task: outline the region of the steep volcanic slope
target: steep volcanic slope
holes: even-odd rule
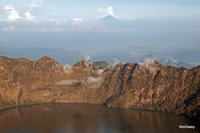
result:
[[[179,113],[183,113],[188,103],[188,99],[193,95],[197,94],[199,89],[200,77],[200,71],[194,68],[195,69],[188,70],[184,68],[180,68],[170,67],[164,66],[157,63],[150,64],[148,65],[155,69],[155,71],[152,71],[145,67],[137,64],[128,63],[124,65],[120,65],[116,66],[114,70],[110,70],[106,77],[101,89],[105,89],[105,94],[107,97],[106,105],[111,107],[132,108],[132,107],[137,108],[143,108],[159,110],[163,111]]]
[[[0,57],[0,68],[1,66],[0,73],[0,88],[1,106],[7,106],[21,104],[30,104],[31,98],[33,97],[32,92],[39,90],[43,91],[47,90],[46,86],[53,84],[62,77],[62,67],[60,64],[53,60],[48,57],[44,57],[37,61],[30,61],[22,58],[18,59],[12,59],[4,57]]]
[[[173,112],[179,114],[185,114],[198,123],[200,119],[199,112],[200,114],[200,66],[194,68],[189,70],[184,68],[179,68],[168,66],[164,66],[154,61],[146,62],[138,64],[130,63],[124,64],[126,65],[119,64],[114,67],[101,69],[96,65],[94,66],[89,60],[83,60],[77,63],[71,68],[66,68],[61,65],[49,57],[44,57],[37,61],[31,61],[22,58],[18,59],[12,59],[5,57],[0,57],[0,108],[17,105],[53,102],[87,103],[104,104],[109,107],[124,108],[139,108],[150,109],[169,112]]]
[[[12,59],[5,57],[0,57],[0,74],[1,72],[0,79],[0,107],[11,106],[16,105],[27,104],[31,104],[51,102],[67,102],[103,103],[103,101],[97,100],[97,93],[95,92],[100,86],[103,79],[104,74],[101,74],[103,70],[98,68],[97,66],[93,66],[88,60],[84,60],[75,64],[73,68],[69,69],[64,69],[64,67],[52,59],[48,57],[44,57],[37,61],[31,61],[24,59]]]

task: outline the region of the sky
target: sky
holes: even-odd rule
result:
[[[200,0],[72,0],[0,0],[0,47],[13,48],[41,47],[54,48],[63,48],[81,51],[90,54],[98,54],[111,53],[123,51],[129,51],[133,47],[152,47],[167,56],[169,55],[173,55],[182,60],[196,64],[200,64],[200,60],[189,58],[193,51],[200,50]],[[110,15],[122,22],[121,24],[110,24],[102,22],[101,19],[108,15]],[[189,56],[181,56],[187,54]]]
[[[93,20],[98,19],[105,15],[110,14],[114,14],[119,17],[124,18],[131,18],[154,19],[198,19],[196,18],[200,13],[200,0],[73,0],[75,1],[67,0],[9,0],[0,0],[0,16],[1,20],[5,20],[7,17],[7,20],[34,20],[43,21],[51,19],[61,19],[72,20],[75,18],[79,18],[87,20]],[[12,12],[13,18],[8,19],[9,12]],[[10,16],[11,17],[11,13]]]

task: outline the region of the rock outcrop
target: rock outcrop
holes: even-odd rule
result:
[[[53,102],[82,103],[104,104],[108,107],[121,108],[138,108],[155,110],[159,111],[172,112],[178,114],[184,114],[196,124],[200,123],[200,66],[194,68],[189,70],[185,68],[178,68],[171,66],[165,66],[153,61],[136,64],[133,63],[119,64],[113,67],[101,67],[97,65],[93,65],[89,60],[83,60],[78,62],[72,67],[65,68],[60,64],[54,60],[48,57],[44,57],[37,61],[31,61],[23,58],[17,59],[13,59],[5,57],[0,57],[0,108],[4,108],[12,106]]]

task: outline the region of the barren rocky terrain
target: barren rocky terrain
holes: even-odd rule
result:
[[[24,58],[20,58],[14,59],[0,56],[0,107],[1,109],[19,105],[26,105],[44,103],[56,103],[60,102],[73,103],[81,103],[104,104],[108,107],[127,109],[128,108],[136,108],[147,109],[166,112],[170,112],[184,115],[191,120],[192,124],[195,124],[199,126],[200,120],[200,65],[191,69],[181,68],[177,68],[173,66],[164,66],[153,60],[148,59],[141,63],[134,63],[118,64],[114,66],[102,67],[96,64],[94,65],[89,61],[85,59],[77,63],[72,67],[68,66],[64,66],[52,59],[46,56],[37,61],[31,61]]]

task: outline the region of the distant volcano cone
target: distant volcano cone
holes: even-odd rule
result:
[[[106,22],[120,22],[120,20],[119,20],[115,17],[111,15],[109,15],[104,17],[99,21]]]

